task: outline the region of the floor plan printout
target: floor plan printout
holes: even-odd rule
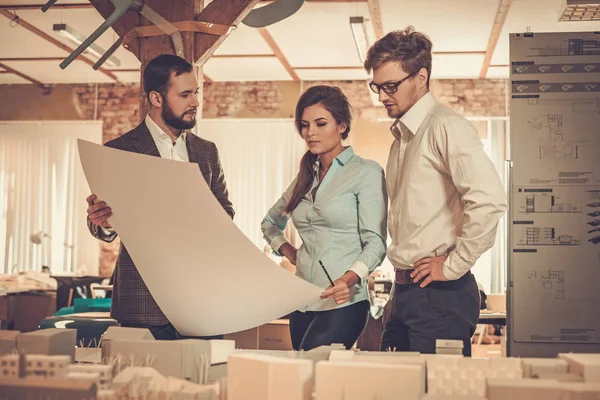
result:
[[[511,76],[511,159],[513,163],[510,213],[512,306],[512,340],[519,342],[578,343],[600,343],[600,169],[600,33],[538,33],[510,34]]]

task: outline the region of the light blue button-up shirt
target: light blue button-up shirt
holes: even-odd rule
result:
[[[364,159],[354,154],[352,147],[348,147],[338,155],[317,190],[315,202],[311,193],[319,184],[318,172],[310,190],[291,214],[295,226],[303,242],[297,254],[296,265],[296,275],[324,289],[331,285],[319,262],[320,260],[333,280],[336,280],[349,270],[354,271],[361,279],[359,283],[350,288],[350,301],[337,306],[332,299],[321,300],[299,311],[323,311],[346,306],[368,299],[368,286],[364,282],[372,271],[384,261],[386,251],[387,213],[387,197],[385,179],[383,169],[377,162]],[[264,237],[275,252],[288,241],[283,232],[290,215],[284,215],[284,210],[292,194],[296,181],[295,179],[287,190],[268,212],[261,225]]]

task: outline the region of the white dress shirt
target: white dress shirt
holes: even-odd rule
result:
[[[173,144],[171,137],[166,134],[151,118],[149,114],[145,117],[145,123],[158,149],[161,158],[171,159],[176,161],[189,162],[189,156],[187,151],[186,140],[187,131],[183,131],[179,137],[176,140],[175,144]],[[108,236],[115,231],[111,228],[101,228],[104,234]]]
[[[416,261],[426,257],[448,256],[443,267],[443,274],[450,280],[458,279],[472,267],[480,256],[494,244],[498,221],[507,209],[505,190],[491,161],[485,153],[476,128],[468,121],[454,111],[436,102],[431,93],[427,93],[391,126],[391,131],[396,139],[392,144],[386,170],[390,209],[388,216],[388,224],[392,243],[387,250],[387,256],[396,269],[411,269]]]
[[[158,149],[161,158],[171,159],[176,161],[189,162],[189,158],[186,145],[186,138],[187,132],[183,131],[173,144],[171,137],[164,132],[152,119],[148,113],[145,119],[146,125]]]

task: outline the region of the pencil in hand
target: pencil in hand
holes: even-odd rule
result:
[[[321,261],[320,259],[319,262],[319,263],[326,275],[332,287],[334,286],[334,284],[330,276],[325,268],[325,267]]]

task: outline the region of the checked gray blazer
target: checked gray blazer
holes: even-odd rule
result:
[[[156,303],[136,268],[125,246],[121,243],[118,257],[113,277],[113,287],[111,316],[122,324],[145,326],[157,326],[169,324],[168,320]],[[233,218],[234,212],[232,205],[228,198],[228,193],[216,145],[189,132],[186,136],[186,145],[190,162],[197,163],[206,181],[217,199],[227,213]],[[144,121],[134,129],[118,138],[108,142],[104,145],[112,148],[159,157],[159,151]],[[116,232],[108,235],[97,225],[92,224],[88,216],[88,227],[93,236],[106,242],[112,242],[117,236]],[[173,288],[175,294],[177,289]]]

